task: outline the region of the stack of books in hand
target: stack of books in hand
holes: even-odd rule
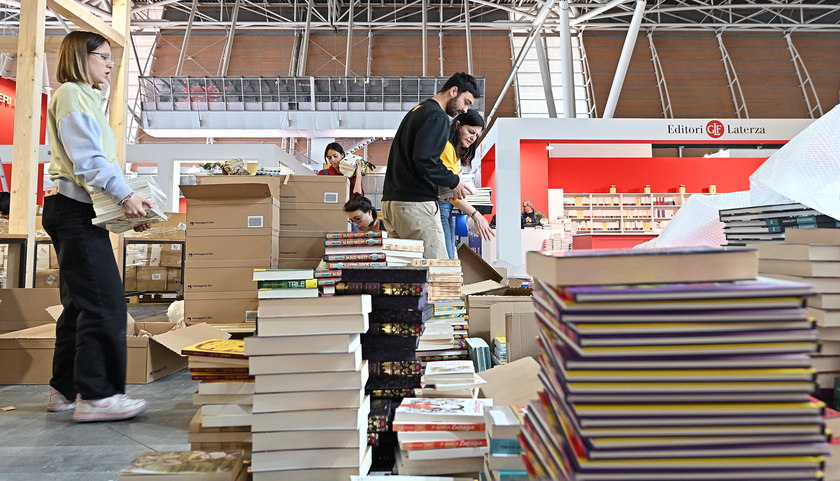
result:
[[[840,229],[791,229],[786,232],[786,241],[782,243],[760,243],[748,245],[759,250],[759,271],[761,275],[789,281],[803,282],[813,285],[817,294],[807,298],[807,314],[816,320],[822,350],[813,356],[813,363],[819,374],[818,379],[822,388],[832,388],[835,384],[834,379],[840,375]]]
[[[244,342],[240,339],[211,339],[183,348],[180,353],[189,357],[189,367],[193,380],[200,381],[199,387],[207,383],[219,385],[216,391],[220,394],[206,395],[199,392],[194,395],[193,402],[200,406],[198,415],[203,428],[248,428],[251,424],[251,410],[252,398],[251,394],[242,394],[240,386],[244,383],[250,384],[254,378],[248,373],[248,359],[245,355]],[[231,391],[236,394],[227,394],[227,383],[234,385]],[[239,448],[246,449],[250,448],[250,443],[243,443]],[[195,445],[195,449],[207,449],[208,445]]]
[[[368,440],[373,447],[373,464],[377,467],[392,467],[395,461],[394,454],[396,436],[391,427],[394,407],[406,396],[412,396],[415,389],[421,386],[422,367],[416,356],[418,341],[426,322],[432,316],[432,306],[427,303],[426,292],[428,274],[426,268],[385,266],[387,267],[347,267],[342,269],[341,281],[336,284],[336,296],[363,294],[370,295],[372,308],[369,329],[361,336],[362,356],[368,363],[370,373],[365,390],[372,400],[372,407],[369,422]]]
[[[489,451],[484,460],[484,474],[487,481],[519,480],[526,481],[528,477],[522,456],[519,438],[522,428],[526,406],[497,405],[485,408],[485,420]]]
[[[454,361],[434,361],[426,363],[423,380],[423,387],[418,396],[428,398],[435,397],[476,398],[478,394],[478,389],[481,385],[486,384],[485,380],[476,374],[473,363],[468,360],[456,360]]]
[[[404,239],[388,239],[386,231],[354,232],[326,232],[324,243],[325,249],[324,259],[327,269],[341,269],[345,267],[383,267],[387,265],[397,266],[402,265],[410,265],[413,259],[422,258],[424,249],[422,240]]]
[[[840,228],[840,221],[800,203],[762,205],[738,208],[722,209],[719,212],[720,221],[724,223],[724,231],[727,241],[727,245],[738,245],[742,246],[747,243],[781,241],[785,240],[785,233],[790,230],[801,229],[832,228]]]
[[[484,409],[493,404],[493,399],[421,398],[405,398],[396,410],[393,426],[398,435],[399,445],[397,452],[396,473],[402,475],[434,475],[439,474],[476,476],[476,472],[482,471],[484,455],[488,452],[484,420]]]
[[[814,293],[808,284],[757,278],[755,249],[678,248],[527,253],[528,270],[541,288],[533,293],[539,328],[542,393],[529,405],[520,439],[531,479],[597,479],[604,481],[635,479],[820,479],[827,436],[821,415],[824,405],[808,398],[815,388],[815,374],[809,355],[817,351],[817,333],[803,307],[806,297]]]
[[[418,259],[413,261],[412,265],[417,266],[428,267],[429,273],[429,287],[428,298],[430,302],[436,302],[442,300],[460,300],[462,296],[462,291],[463,279],[460,260],[456,259],[452,260],[448,259]]]
[[[368,415],[371,407],[370,397],[365,395],[364,388],[369,375],[368,365],[361,357],[360,334],[368,329],[368,314],[371,310],[370,295],[289,299],[261,299],[257,319],[257,335],[245,339],[245,351],[249,358],[250,371],[255,377],[255,391],[251,421],[253,437],[252,471],[254,481],[281,480],[285,481],[306,480],[343,481],[354,475],[362,475],[368,472],[372,459],[366,440]]]
[[[163,210],[169,201],[165,193],[157,184],[152,176],[139,176],[125,181],[135,194],[141,196],[152,204],[152,209],[144,205],[146,216],[128,219],[124,215],[120,206],[111,196],[101,191],[94,191],[91,196],[96,216],[91,222],[96,225],[115,233],[121,233],[131,230],[136,226],[145,222],[158,223],[168,220],[168,216]]]

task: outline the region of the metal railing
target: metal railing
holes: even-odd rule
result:
[[[409,109],[418,103],[435,95],[446,82],[446,77],[158,77],[139,77],[142,106],[143,110],[205,110],[238,111],[246,110],[271,111],[400,111]],[[485,78],[477,78],[482,96],[473,107],[481,113],[484,109],[484,92]]]

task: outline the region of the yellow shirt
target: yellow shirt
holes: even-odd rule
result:
[[[459,174],[461,166],[455,150],[454,145],[448,141],[443,152],[441,155],[441,160],[446,168],[456,174]],[[451,201],[453,206],[458,204],[457,203],[461,200],[459,199]]]

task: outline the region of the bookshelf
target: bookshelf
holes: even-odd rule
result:
[[[579,233],[593,232],[598,233],[608,232],[617,233],[657,233],[662,231],[677,211],[692,194],[688,193],[653,193],[649,194],[641,193],[564,193],[563,198],[563,217],[573,222]]]

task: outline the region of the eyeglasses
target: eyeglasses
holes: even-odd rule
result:
[[[94,52],[96,51],[92,52],[88,52],[90,54],[96,55],[103,59],[106,63],[114,64],[114,60],[113,56],[109,53],[99,52]]]
[[[350,218],[350,222],[354,223],[352,224],[357,224],[361,222],[363,213],[362,215],[355,216],[357,217]]]

